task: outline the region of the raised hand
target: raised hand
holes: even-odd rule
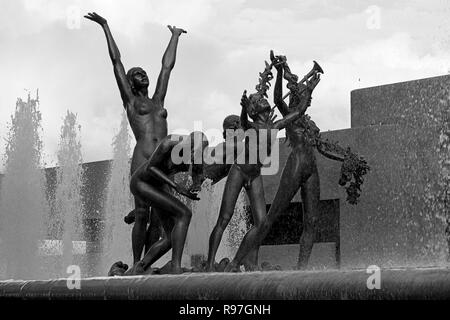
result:
[[[270,50],[270,58],[272,63],[275,64],[276,62],[276,60],[273,50]]]
[[[274,106],[271,110],[271,111],[269,115],[270,122],[274,123],[277,117],[278,116],[274,114],[275,112],[275,108]]]
[[[107,20],[96,13],[94,11],[93,13],[89,13],[83,17],[85,17],[85,18],[95,22],[102,26],[102,27],[106,25],[107,25]]]
[[[167,26],[173,35],[178,35],[178,36],[182,34],[182,33],[186,33],[188,32],[183,29],[175,27],[177,26],[171,26],[169,25]]]
[[[247,110],[248,107],[250,103],[249,98],[247,96],[247,92],[245,89],[241,98],[241,102],[240,103],[243,109]]]
[[[281,70],[283,66],[286,62],[286,60],[287,60],[285,56],[280,56],[282,55],[275,56],[273,52],[273,50],[271,50],[270,53],[270,57],[272,64],[277,70]]]

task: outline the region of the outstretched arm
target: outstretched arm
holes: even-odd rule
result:
[[[294,112],[292,112],[287,115],[282,119],[279,120],[274,123],[274,129],[276,129],[280,130],[285,128],[286,126],[300,118],[304,113],[303,111],[298,108],[296,108]]]
[[[174,189],[179,193],[193,200],[199,200],[198,196],[197,195],[194,191],[188,190],[185,188],[177,184],[172,180],[163,172],[158,168],[154,166],[152,166],[147,168],[147,172],[152,175],[152,177],[168,185]]]
[[[274,128],[280,130],[284,128],[289,124],[300,118],[304,114],[306,110],[311,104],[311,96],[314,89],[320,81],[320,75],[316,73],[307,83],[307,87],[302,100],[295,109],[295,111],[287,115],[282,119],[274,123]]]
[[[115,42],[108,25],[107,20],[102,17],[94,12],[95,13],[89,13],[84,17],[99,24],[104,31],[107,41],[109,53],[113,65],[115,77],[118,85],[123,102],[125,109],[133,97],[133,94],[129,83],[127,79],[125,70],[121,60],[120,52]]]
[[[283,66],[285,61],[285,57],[280,57],[280,56],[275,57],[272,50],[271,49],[270,56],[271,60],[277,71],[277,76],[274,89],[274,103],[282,115],[285,116],[289,113],[288,105],[284,102],[283,97],[282,91],[283,79]],[[282,59],[284,58],[284,62]]]
[[[242,106],[240,118],[241,126],[244,131],[249,129],[251,128],[251,124],[248,119],[248,117],[247,110],[250,102],[249,101],[246,90],[245,90],[241,98],[241,108]]]
[[[279,130],[283,129],[289,124],[300,118],[304,114],[306,110],[311,104],[311,98],[312,92],[317,85],[320,81],[320,75],[316,73],[312,78],[308,81],[306,90],[304,93],[304,95],[298,105],[295,109],[295,111],[287,115],[282,119],[274,123],[274,127]]]
[[[153,99],[158,101],[163,104],[167,91],[170,74],[175,64],[176,58],[176,54],[179,36],[183,33],[186,33],[186,31],[182,29],[170,26],[168,26],[169,30],[171,31],[172,35],[167,48],[163,56],[162,61],[162,67],[158,78],[156,87]]]
[[[277,69],[277,76],[274,91],[274,103],[282,115],[283,116],[287,116],[285,115],[289,114],[289,109],[287,105],[283,99],[282,88],[283,76],[283,72],[282,68]]]
[[[151,166],[147,167],[147,172],[154,178],[160,181],[161,182],[166,184],[175,189],[177,188],[177,186],[174,181],[170,179],[167,175],[155,166]]]
[[[193,200],[199,200],[196,194],[177,184],[171,179],[161,170],[159,169],[162,164],[169,158],[173,148],[175,144],[181,143],[178,141],[174,141],[171,136],[167,136],[158,146],[155,150],[150,158],[147,162],[146,173],[155,179],[156,179],[163,183],[168,185],[174,189],[179,193]]]

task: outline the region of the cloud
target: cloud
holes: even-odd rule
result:
[[[122,104],[112,70],[103,33],[98,26],[80,17],[80,28],[70,29],[67,25],[67,9],[75,5],[81,14],[95,10],[107,18],[122,55],[124,67],[141,66],[148,71],[153,91],[161,65],[161,58],[171,35],[165,25],[172,24],[188,29],[188,33],[180,38],[176,66],[172,73],[165,105],[168,110],[169,131],[179,128],[191,128],[194,121],[202,120],[206,128],[220,128],[225,115],[240,113],[239,100],[244,89],[252,91],[258,80],[258,73],[262,71],[270,49],[287,56],[293,72],[301,76],[309,71],[313,60],[317,60],[325,70],[324,78],[314,92],[312,108],[308,111],[322,130],[345,128],[350,125],[350,91],[356,88],[415,79],[447,73],[449,57],[448,23],[449,5],[441,1],[377,1],[381,16],[380,29],[372,30],[367,28],[367,7],[375,3],[369,1],[343,0],[301,1],[235,0],[154,1],[142,0],[120,1],[96,0],[28,0],[14,1],[0,0],[2,6],[0,32],[2,47],[0,54],[0,86],[2,90],[0,97],[0,137],[6,137],[6,124],[14,109],[16,98],[26,94],[26,90],[40,89],[46,158],[50,164],[54,162],[62,120],[67,108],[78,115],[82,136],[83,158],[86,162],[111,158],[111,141],[120,123]],[[0,154],[4,149],[4,144],[0,144]]]
[[[314,95],[313,105],[309,112],[319,126],[324,129],[336,129],[348,127],[350,119],[350,91],[359,88],[399,82],[446,74],[450,66],[450,56],[447,52],[437,51],[430,51],[424,56],[413,49],[414,41],[411,35],[404,33],[397,33],[388,38],[354,46],[330,56],[321,63],[326,72]]]
[[[119,32],[124,34],[128,37],[136,40],[143,36],[148,37],[145,33],[145,25],[151,23],[160,25],[177,24],[189,30],[195,29],[199,26],[203,25],[211,16],[215,14],[220,6],[220,1],[200,0],[181,1],[171,0],[160,1],[152,0],[119,0],[115,1],[105,0],[93,0],[89,1],[77,0],[22,0],[25,11],[28,12],[41,21],[41,25],[58,21],[65,21],[72,18],[72,14],[79,12],[81,20],[84,14],[94,11],[108,19],[109,23],[113,25]],[[237,1],[230,1],[231,4]]]

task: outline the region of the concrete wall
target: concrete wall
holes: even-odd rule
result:
[[[435,128],[427,128],[427,134],[421,129],[392,125],[364,127],[333,132],[333,138],[351,147],[366,158],[371,167],[371,171],[366,177],[360,202],[356,206],[346,203],[343,189],[336,184],[339,167],[324,158],[318,161],[322,184],[323,196],[341,199],[340,214],[341,266],[360,267],[375,264],[382,266],[427,265],[441,264],[443,245],[445,226],[438,216],[445,214],[433,198],[437,193],[440,171],[437,155],[433,151],[439,139]]]
[[[354,90],[351,93],[351,128],[363,126],[395,124],[403,124],[417,127],[426,124],[436,123],[439,119],[440,114],[443,110],[439,107],[443,99],[448,100],[448,91],[450,87],[450,75],[429,78]]]
[[[351,254],[343,253],[355,250],[362,257],[367,257],[384,265],[442,265],[447,258],[449,249],[445,240],[445,218],[450,214],[448,205],[450,152],[448,141],[450,134],[450,106],[449,101],[450,75],[357,90],[351,92],[352,128],[345,139],[367,158],[374,168],[368,178],[367,185],[359,209],[368,211],[358,218],[357,209],[342,205],[341,220],[341,236],[343,260],[352,265],[357,264]],[[342,132],[332,133],[337,140]],[[372,232],[375,237],[366,237],[366,232]],[[364,232],[358,236],[358,230]]]

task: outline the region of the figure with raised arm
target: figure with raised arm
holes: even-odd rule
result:
[[[243,186],[246,190],[250,203],[254,225],[259,227],[266,213],[266,205],[261,174],[261,168],[271,156],[272,146],[276,139],[277,132],[302,115],[300,111],[291,113],[282,119],[274,122],[273,111],[266,99],[270,81],[273,77],[271,71],[272,65],[266,64],[266,68],[260,75],[260,82],[256,88],[258,92],[247,97],[246,90],[241,99],[242,110],[241,115],[241,125],[245,132],[244,150],[232,166],[228,174],[217,222],[210,236],[207,266],[208,271],[215,271],[215,257],[224,231],[232,217],[237,199]],[[246,268],[251,270],[257,267],[258,247],[254,247],[251,251],[246,254]],[[248,120],[249,115],[253,122]],[[261,152],[263,147],[265,152]]]
[[[300,119],[310,104],[312,92],[320,80],[319,72],[313,72],[307,80],[307,84],[297,83],[298,77],[291,73],[284,57],[275,57],[271,51],[271,60],[277,71],[277,77],[274,92],[274,103],[284,117],[300,113],[300,117],[286,126],[286,135],[292,149],[282,173],[278,189],[269,211],[260,224],[255,224],[248,232],[244,238],[235,257],[225,271],[231,271],[241,264],[246,255],[260,245],[278,216],[287,210],[291,200],[300,188],[304,210],[303,215],[304,228],[300,240],[300,253],[298,263],[299,268],[306,267],[313,243],[314,229],[318,214],[318,207],[320,196],[319,178],[315,159],[314,150],[304,134]],[[285,71],[285,76],[288,80],[291,92],[289,107],[283,100],[282,89],[283,71]]]
[[[175,63],[179,36],[187,31],[173,26],[168,26],[172,35],[162,59],[162,65],[152,98],[148,96],[149,80],[146,72],[141,67],[135,67],[126,72],[122,63],[120,53],[109,28],[107,20],[94,12],[86,14],[86,18],[99,24],[102,28],[106,37],[109,53],[113,66],[114,73],[127,116],[136,141],[131,163],[131,175],[150,157],[158,144],[167,134],[167,110],[163,107],[170,75]],[[132,243],[134,264],[140,260],[144,247],[148,248],[161,237],[162,230],[155,214],[149,215],[149,206],[135,196],[135,208],[125,220],[129,223],[135,222],[132,232]],[[147,225],[150,217],[151,221],[149,229],[147,234]]]

